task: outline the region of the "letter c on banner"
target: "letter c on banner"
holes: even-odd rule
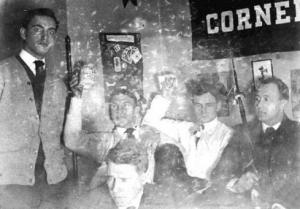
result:
[[[218,33],[219,31],[219,27],[217,26],[216,25],[213,29],[212,27],[212,23],[211,21],[212,19],[217,20],[218,18],[218,14],[216,13],[212,13],[214,14],[210,14],[206,15],[207,29],[207,33],[210,34]]]

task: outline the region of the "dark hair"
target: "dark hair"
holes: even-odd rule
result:
[[[272,76],[274,77],[270,77],[265,79],[259,82],[261,83],[259,84],[258,88],[262,85],[271,84],[271,83],[275,84],[278,88],[280,95],[281,99],[289,100],[289,89],[287,85],[280,79],[276,77]]]
[[[225,95],[222,95],[216,87],[216,86],[207,82],[201,80],[191,79],[186,84],[187,92],[193,96],[200,96],[204,94],[209,93],[213,96],[214,96],[217,101],[218,101],[222,100]]]
[[[127,96],[133,99],[135,105],[137,105],[138,102],[136,97],[133,93],[128,90],[124,89],[118,89],[120,88],[116,89],[111,93],[110,98],[110,103],[111,101],[114,96],[122,94]]]
[[[136,166],[138,172],[146,172],[146,171],[148,167],[148,157],[146,148],[143,144],[138,142],[137,143],[135,139],[127,139],[120,141],[116,146],[109,150],[106,160],[108,162],[110,161],[117,164],[128,164]]]
[[[46,8],[36,8],[38,9],[34,9],[25,11],[25,16],[22,23],[22,27],[27,28],[32,19],[36,16],[46,16],[51,18],[55,21],[56,27],[55,29],[57,30],[59,26],[59,22],[56,17],[55,14],[52,9]]]

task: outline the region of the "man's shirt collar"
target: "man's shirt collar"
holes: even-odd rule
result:
[[[276,131],[278,129],[281,124],[281,122],[278,123],[274,124],[276,125],[270,126],[264,123],[262,123],[263,132],[265,132],[267,128],[271,127],[275,129]]]
[[[213,132],[211,131],[216,131],[216,127],[217,127],[219,121],[218,121],[217,117],[211,121],[207,123],[205,123],[203,124],[204,128],[204,131]]]
[[[45,59],[38,59],[25,50],[23,49],[22,49],[19,55],[22,60],[23,60],[33,73],[35,76],[36,74],[35,65],[34,61],[39,60],[43,61],[45,64]]]

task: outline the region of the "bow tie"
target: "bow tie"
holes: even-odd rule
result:
[[[135,128],[127,128],[124,133],[126,133],[128,138],[135,138],[133,134],[133,133],[135,130]]]

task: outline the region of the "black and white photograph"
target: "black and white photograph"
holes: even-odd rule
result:
[[[300,4],[300,0],[46,0],[0,0],[0,209],[300,209]]]

